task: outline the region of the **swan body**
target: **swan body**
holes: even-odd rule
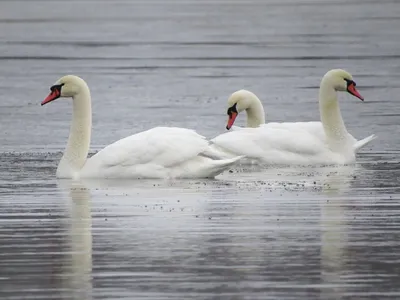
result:
[[[213,150],[206,139],[192,130],[173,127],[158,127],[126,137],[107,146],[89,159],[87,157],[90,145],[91,127],[91,100],[89,88],[84,80],[76,76],[68,75],[59,79],[51,88],[51,94],[42,102],[42,106],[60,97],[73,97],[73,115],[68,142],[62,158],[59,163],[56,174],[58,178],[71,178],[75,179],[84,178],[212,178],[223,172],[241,158],[241,156],[221,159],[218,153]]]
[[[244,90],[240,90],[232,94],[228,100],[228,120],[227,129],[235,128],[234,130],[220,135],[211,140],[215,151],[219,152],[223,157],[232,157],[238,155],[245,155],[248,159],[261,161],[268,164],[310,165],[317,164],[347,164],[355,161],[357,151],[376,138],[374,134],[359,141],[348,133],[341,115],[336,91],[347,91],[351,94],[363,100],[362,96],[357,91],[351,74],[341,69],[334,69],[326,73],[321,81],[319,95],[320,122],[285,122],[281,123],[273,122],[265,124],[265,116],[261,102],[254,93]],[[247,114],[247,128],[233,127],[236,116],[244,109]]]

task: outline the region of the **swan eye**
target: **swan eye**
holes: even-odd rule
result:
[[[236,113],[237,115],[238,111],[237,113],[237,109],[236,107],[237,103],[234,104],[234,105],[228,108],[227,113],[230,117],[232,114],[232,113]]]

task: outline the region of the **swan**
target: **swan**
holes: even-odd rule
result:
[[[241,156],[221,160],[213,151],[206,139],[192,130],[174,127],[157,127],[121,139],[107,146],[89,159],[87,157],[90,145],[92,120],[91,109],[91,97],[89,87],[83,79],[74,75],[66,75],[57,80],[55,84],[51,86],[49,95],[41,102],[42,106],[62,97],[71,97],[73,101],[73,114],[67,146],[58,165],[56,175],[59,178],[142,178],[212,178],[221,173],[241,158]]]
[[[363,147],[376,138],[374,134],[361,140],[356,140],[352,135],[348,133],[341,115],[336,91],[346,91],[363,101],[364,99],[356,89],[356,84],[351,74],[341,69],[334,69],[327,72],[321,80],[319,92],[319,106],[321,122],[285,122],[281,123],[273,122],[265,124],[265,115],[262,103],[254,93],[244,90],[237,91],[228,98],[228,120],[226,128],[235,130],[219,135],[211,141],[215,150],[225,157],[232,157],[236,155],[244,155],[249,159],[256,159],[268,164],[310,165],[317,164],[347,164],[355,161],[355,154]],[[235,120],[239,113],[245,110],[247,115],[247,128],[233,126]]]

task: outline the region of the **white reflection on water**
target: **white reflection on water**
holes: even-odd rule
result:
[[[66,269],[64,280],[65,287],[69,290],[67,298],[79,300],[84,299],[92,299],[92,229],[91,206],[91,201],[90,190],[85,187],[81,182],[73,181],[58,181],[59,188],[67,192],[68,198],[69,218],[67,228],[69,250],[66,256],[66,262],[64,266]]]
[[[280,229],[264,219],[280,213],[278,202],[289,203],[287,197],[276,198],[279,193],[286,190],[293,195],[297,191],[307,193],[308,188],[318,186],[320,201],[312,201],[307,205],[317,205],[321,213],[318,222],[321,232],[321,293],[327,297],[333,296],[344,288],[340,280],[341,266],[347,237],[341,195],[349,188],[356,166],[344,166],[340,167],[299,170],[310,175],[308,179],[303,179],[299,187],[294,173],[300,171],[295,169],[284,169],[276,171],[280,180],[270,172],[255,174],[246,173],[245,177],[253,177],[244,181],[238,174],[226,174],[226,180],[195,181],[128,181],[88,180],[84,182],[58,181],[58,187],[68,194],[69,202],[69,238],[70,251],[67,255],[65,285],[71,292],[75,299],[92,299],[92,238],[91,193],[95,194],[99,206],[104,205],[109,216],[124,217],[108,220],[107,229],[114,228],[106,237],[107,243],[116,244],[119,249],[117,255],[127,255],[126,251],[132,251],[133,241],[139,254],[147,253],[143,260],[150,265],[160,254],[156,249],[163,249],[163,258],[175,257],[175,251],[192,252],[186,259],[192,262],[194,273],[201,252],[206,251],[207,255],[218,255],[212,259],[220,263],[219,252],[212,254],[215,247],[225,249],[225,256],[230,259],[237,257],[251,257],[252,261],[262,260],[265,249],[260,249],[256,240],[264,240],[263,227],[270,233],[270,237],[284,244],[285,238],[277,236],[280,232],[285,234],[285,225],[290,232],[291,220],[283,221]],[[221,194],[226,193],[231,196],[243,192],[241,203],[246,202],[243,197],[254,195],[254,191],[262,190],[266,186],[273,191],[271,199],[263,198],[258,199],[248,198],[247,205],[239,205],[224,198]],[[254,276],[254,269],[238,265],[237,276]],[[229,242],[232,247],[220,246],[213,241],[213,236],[221,242]],[[218,221],[210,221],[203,217],[194,219],[193,215],[202,216],[212,215]],[[117,272],[117,268],[109,266],[102,275]],[[179,214],[167,214],[166,211],[180,210]],[[267,212],[262,201],[270,201]],[[254,214],[256,207],[262,209],[260,215]],[[164,211],[159,209],[160,199]],[[231,233],[232,229],[237,231],[236,235]],[[324,194],[330,200],[323,200]],[[305,224],[297,224],[304,229]],[[189,277],[188,283],[195,278]],[[140,206],[147,209],[136,209]],[[299,234],[309,235],[300,231]],[[126,201],[132,202],[129,206]]]

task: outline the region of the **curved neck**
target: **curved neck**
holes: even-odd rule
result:
[[[91,100],[89,88],[86,86],[82,86],[80,93],[73,97],[73,114],[69,137],[68,140],[67,145],[57,171],[61,175],[65,175],[69,177],[75,172],[79,171],[85,164],[89,150],[91,135],[91,124],[92,126],[91,117],[92,117],[91,110]]]
[[[260,126],[260,125],[265,123],[265,114],[262,103],[261,102],[258,97],[257,98],[255,95],[250,98],[250,104],[248,108],[246,109],[247,119],[247,127],[251,127],[254,128]]]
[[[347,139],[348,134],[343,120],[341,114],[339,104],[337,98],[337,93],[330,83],[323,79],[320,86],[319,97],[319,105],[321,121],[323,125],[324,130],[327,137],[327,141],[332,151],[333,150],[339,150],[344,146]]]

